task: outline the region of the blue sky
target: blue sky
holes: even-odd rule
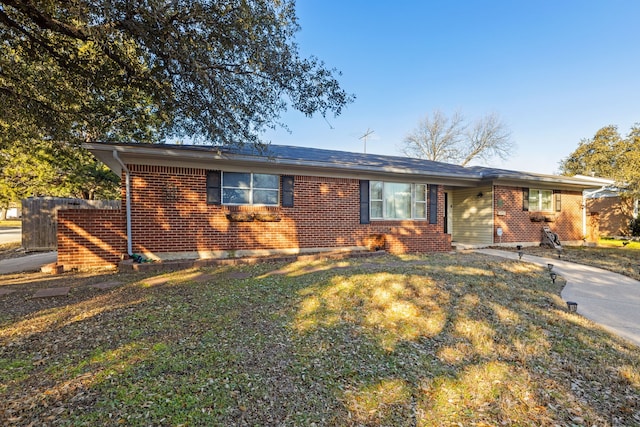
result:
[[[316,116],[310,119],[292,110],[282,116],[291,131],[277,130],[264,135],[272,143],[362,152],[364,147],[360,138],[369,128],[375,132],[367,141],[367,152],[399,156],[403,138],[416,127],[420,119],[438,109],[449,116],[457,110],[471,120],[496,112],[509,127],[517,147],[509,161],[496,160],[488,166],[543,173],[556,173],[559,162],[574,150],[582,138],[591,138],[600,127],[616,124],[623,136],[640,117],[640,0],[566,0],[454,1],[298,0],[296,7],[301,29],[296,38],[303,56],[313,55],[341,71],[340,84],[357,98],[337,118]]]

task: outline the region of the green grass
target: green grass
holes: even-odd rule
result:
[[[0,358],[0,392],[5,392],[12,382],[13,383],[18,382],[25,379],[29,376],[33,366],[31,360],[27,360],[15,358],[8,359]]]
[[[525,263],[495,259],[475,254],[459,254],[303,262],[185,271],[162,275],[166,280],[120,275],[123,285],[108,292],[89,291],[78,281],[66,303],[55,300],[25,301],[29,310],[16,311],[0,325],[0,368],[4,373],[0,390],[0,419],[1,423],[78,425],[276,425],[379,426],[516,425],[520,426],[587,425],[640,425],[640,349],[604,331],[578,315],[567,313],[559,294],[563,283],[550,284],[546,270]],[[0,298],[0,309],[6,310],[26,298],[18,293]],[[73,278],[93,283],[102,277]]]
[[[629,240],[625,240],[610,238],[600,238],[597,245],[605,247],[622,248],[633,250],[640,250],[640,241],[634,240],[633,241]]]

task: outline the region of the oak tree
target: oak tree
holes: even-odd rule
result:
[[[561,173],[565,175],[574,175],[578,174],[587,175],[591,175],[613,179],[619,158],[617,154],[622,147],[623,140],[618,131],[617,126],[609,125],[598,130],[592,138],[587,138],[583,139],[579,142],[578,146],[568,157],[561,161],[560,168]]]
[[[72,1],[36,0],[0,0],[0,143],[15,143],[44,133],[45,138],[69,141],[100,141],[104,140],[154,142],[169,137],[183,136],[215,144],[259,143],[261,131],[280,125],[279,114],[289,106],[308,114],[338,114],[354,98],[341,88],[336,78],[339,73],[316,58],[301,58],[294,36],[298,29],[293,0],[151,0],[136,2],[125,0]]]
[[[279,115],[290,106],[308,115],[338,113],[354,98],[342,89],[337,81],[338,71],[328,68],[318,58],[302,58],[294,38],[298,28],[293,0],[83,0],[65,1],[43,0],[0,0],[0,177],[0,206],[30,195],[107,197],[117,191],[113,175],[87,153],[77,148],[78,143],[90,141],[162,142],[170,138],[184,138],[211,144],[261,144],[261,131],[280,125]]]
[[[625,196],[640,198],[640,155],[640,124],[635,124],[626,136],[622,137],[619,132],[617,126],[611,125],[599,129],[592,138],[586,138],[580,141],[577,148],[566,158],[560,162],[560,172],[565,175],[574,175],[578,174],[599,176],[615,180],[617,186]]]
[[[88,152],[75,144],[61,143],[50,140],[39,139],[23,144],[13,144],[0,150],[0,208],[7,208],[11,202],[18,202],[27,197],[42,196],[73,197],[87,199],[119,199],[119,177],[98,161]]]

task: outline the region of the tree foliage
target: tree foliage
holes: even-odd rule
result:
[[[119,199],[119,177],[109,170],[105,165],[98,161],[87,151],[74,144],[60,143],[40,139],[24,144],[15,144],[0,150],[0,207],[7,207],[9,203],[33,196],[45,196],[74,197],[88,199]]]
[[[617,126],[611,125],[599,129],[592,138],[582,140],[576,149],[565,159],[560,162],[560,172],[565,175],[592,175],[609,178],[615,180],[619,188],[627,195],[636,198],[640,197],[640,152],[640,124],[635,124],[630,130],[626,137],[622,137],[618,131]]]
[[[54,17],[41,17],[35,22],[30,22],[29,17],[6,5],[14,2],[0,2],[0,32],[3,42],[0,47],[0,142],[5,144],[23,144],[42,139],[79,142],[101,140],[131,140],[150,142],[162,136],[164,127],[163,117],[152,96],[145,92],[143,87],[126,81],[126,75],[115,63],[102,56],[96,43],[90,40],[79,40],[43,27],[50,21],[57,22]],[[15,6],[27,9],[34,15],[43,4],[36,5],[19,3]],[[58,8],[50,4],[50,13],[55,14]]]
[[[561,162],[560,167],[561,173],[568,175],[574,175],[578,174],[587,175],[592,175],[609,178],[613,178],[616,170],[619,157],[616,153],[622,149],[623,140],[620,135],[616,126],[610,125],[598,130],[593,138],[581,140],[576,150]]]
[[[619,169],[616,175],[617,179],[624,187],[629,195],[640,200],[640,124],[634,124],[624,140],[623,148],[619,156],[620,160],[618,161]]]
[[[475,160],[487,162],[496,157],[504,159],[512,152],[515,146],[511,138],[511,133],[497,114],[489,114],[472,123],[468,123],[460,113],[454,113],[450,118],[446,116],[439,110],[434,110],[431,116],[427,115],[412,132],[407,135],[404,140],[403,152],[406,156],[460,164],[464,166]]]
[[[354,98],[341,89],[336,79],[337,73],[315,58],[302,58],[293,39],[298,29],[293,0],[149,0],[137,2],[125,0],[73,1],[35,0],[0,0],[0,188],[0,205],[32,195],[112,197],[116,191],[113,175],[87,153],[76,148],[78,143],[108,141],[159,142],[171,137],[186,137],[212,144],[260,144],[260,131],[279,125],[279,114],[290,106],[308,115],[338,113]]]
[[[293,0],[151,0],[136,2],[126,0],[76,1],[31,0],[1,0],[0,6],[0,141],[6,144],[41,136],[58,141],[86,141],[119,140],[154,142],[170,136],[188,136],[219,144],[258,143],[260,131],[279,124],[279,114],[290,105],[308,115],[333,113],[337,115],[352,98],[338,84],[335,70],[329,70],[318,58],[301,58],[293,38],[298,28]]]

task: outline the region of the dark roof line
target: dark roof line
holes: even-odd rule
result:
[[[402,171],[415,174],[437,175],[465,180],[520,180],[545,182],[581,186],[587,188],[595,187],[592,182],[578,177],[571,177],[523,172],[505,169],[477,166],[465,167],[458,165],[430,160],[384,155],[352,152],[293,146],[271,144],[261,147],[256,147],[250,144],[239,147],[170,144],[112,143],[100,143],[98,144],[85,144],[87,148],[100,150],[100,146],[149,149],[166,150],[173,150],[209,153],[219,153],[223,155],[248,159],[259,158],[263,161],[267,159],[273,159],[279,162],[311,167],[326,166],[340,169],[359,170],[367,171],[376,170],[383,172],[397,172]]]

